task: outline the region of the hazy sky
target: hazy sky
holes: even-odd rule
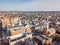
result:
[[[60,0],[0,0],[0,11],[60,11]]]

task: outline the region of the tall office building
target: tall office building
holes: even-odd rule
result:
[[[0,32],[2,29],[2,21],[0,19]]]
[[[0,19],[0,40],[2,40],[2,21]]]

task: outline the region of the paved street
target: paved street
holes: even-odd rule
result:
[[[60,45],[60,41],[56,41],[52,44],[55,45]]]

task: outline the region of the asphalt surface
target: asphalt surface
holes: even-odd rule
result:
[[[53,45],[60,45],[60,41],[55,41],[54,40]]]

